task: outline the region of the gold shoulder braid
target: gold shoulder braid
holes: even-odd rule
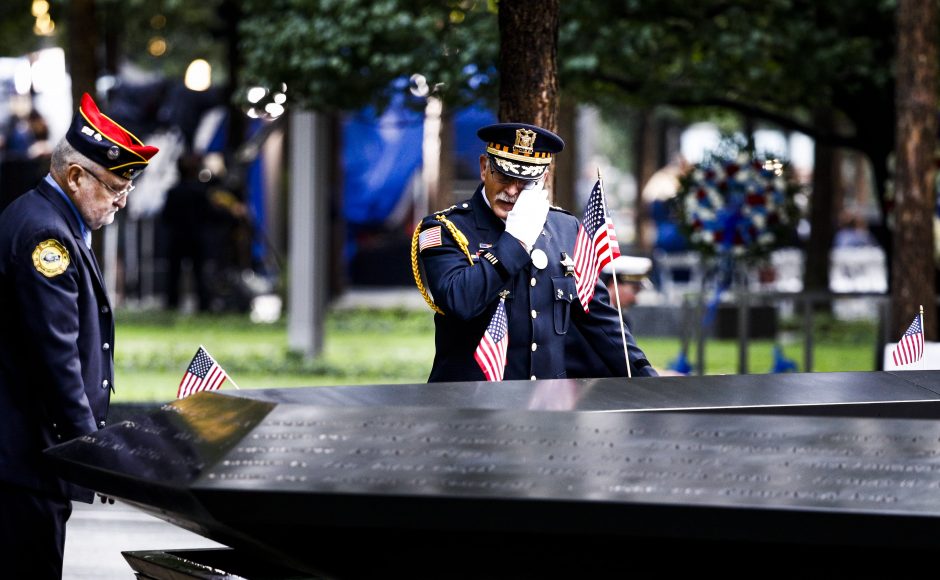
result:
[[[434,218],[444,224],[450,232],[461,249],[466,256],[471,266],[473,266],[473,261],[468,249],[468,240],[464,234],[450,221],[442,214],[438,214]]]
[[[421,229],[421,224],[419,223],[414,232],[412,240],[411,251],[411,259],[412,271],[415,282],[418,289],[425,301],[432,310],[444,316],[444,312],[434,303],[423,282],[418,261],[418,242]],[[434,216],[436,220],[441,222],[448,230],[460,248],[466,256],[471,266],[474,265],[473,261],[468,249],[468,241],[465,235],[450,221],[442,214],[438,214]]]

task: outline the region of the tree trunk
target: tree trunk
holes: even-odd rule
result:
[[[97,31],[95,0],[72,0],[68,5],[68,49],[66,53],[70,70],[72,95],[74,108],[78,107],[82,94],[87,92],[97,99],[95,88],[96,81],[98,74],[98,64],[96,54],[98,42]]]
[[[223,93],[223,101],[228,109],[227,156],[237,150],[244,142],[246,129],[244,116],[235,102],[234,95],[238,89],[240,81],[240,71],[242,67],[242,59],[240,43],[239,23],[243,16],[239,2],[232,0],[224,0],[217,10],[223,21],[225,39],[226,43],[226,58],[228,81]],[[277,91],[280,87],[269,87]]]
[[[581,211],[577,203],[577,193],[576,188],[581,167],[577,167],[578,150],[574,139],[577,126],[577,109],[572,98],[562,98],[557,121],[557,134],[565,140],[566,146],[563,154],[555,157],[553,175],[556,187],[552,191],[552,203],[575,212]]]
[[[934,185],[935,170],[933,162],[936,145],[937,123],[937,7],[935,1],[900,0],[897,11],[896,105],[897,109],[894,252],[892,257],[895,274],[892,287],[892,320],[888,328],[895,328],[895,335],[900,336],[917,313],[919,305],[923,305],[925,313],[925,338],[935,341],[937,332],[933,251],[934,247],[932,222],[936,203]]]
[[[635,148],[637,187],[635,222],[635,244],[638,251],[645,255],[651,252],[655,244],[656,238],[655,227],[649,219],[649,208],[643,197],[643,191],[650,179],[661,166],[662,137],[663,133],[661,124],[657,119],[653,109],[643,109],[637,114],[636,133],[634,138]]]
[[[807,291],[827,292],[829,288],[829,257],[834,235],[835,186],[838,181],[838,168],[835,162],[835,150],[831,146],[817,141],[814,152],[814,168],[812,180],[812,193],[810,203],[810,218],[811,232],[806,251],[806,268],[804,276],[804,285]],[[832,109],[825,108],[814,111],[814,124],[824,130],[831,133],[834,123]]]
[[[441,153],[438,206],[431,206],[430,211],[451,206],[457,201],[454,190],[456,178],[456,132],[454,119],[453,108],[445,105],[442,117],[441,142]],[[424,216],[416,216],[416,219],[420,219]]]
[[[532,124],[557,132],[558,85],[557,78],[557,54],[559,0],[505,1],[499,4],[500,53],[499,60],[500,81],[499,102],[499,119],[503,122],[519,122]]]

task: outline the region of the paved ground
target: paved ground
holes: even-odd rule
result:
[[[113,505],[103,505],[99,503],[92,505],[76,502],[67,529],[63,579],[68,580],[134,580],[134,573],[121,555],[121,551],[219,547],[217,543],[172,525],[119,502]]]

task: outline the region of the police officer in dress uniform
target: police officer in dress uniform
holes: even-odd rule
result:
[[[124,207],[134,181],[158,150],[143,143],[100,111],[86,93],[65,137],[53,150],[50,173],[33,189],[18,198],[0,214],[0,370],[0,565],[6,578],[61,578],[66,519],[71,515],[71,498],[91,503],[93,492],[65,483],[51,468],[41,452],[46,448],[104,427],[113,383],[114,321],[104,281],[91,246],[91,232],[111,223],[116,212]]]
[[[556,134],[536,126],[508,122],[481,128],[477,134],[487,146],[479,161],[481,183],[471,199],[424,218],[416,232],[412,254],[416,282],[435,312],[435,356],[429,382],[484,380],[484,373],[474,359],[475,351],[499,303],[504,296],[508,327],[508,349],[504,380],[565,378],[566,374],[565,335],[575,326],[601,360],[593,376],[628,376],[616,310],[610,306],[606,288],[598,281],[587,314],[578,301],[573,258],[579,220],[565,211],[549,205],[544,187],[553,157],[565,144]],[[653,369],[628,332],[629,357],[633,376],[656,376]]]

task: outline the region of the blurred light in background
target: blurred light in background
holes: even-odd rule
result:
[[[48,1],[44,0],[33,0],[31,7],[31,13],[36,19],[33,30],[35,35],[44,36],[48,36],[54,33],[55,24],[49,13],[50,6]]]
[[[38,52],[30,68],[30,77],[33,90],[36,94],[41,94],[55,88],[62,83],[62,79],[67,77],[64,49],[59,48],[50,48]]]
[[[245,114],[250,118],[257,119],[275,119],[284,114],[286,110],[285,106],[287,99],[286,93],[287,89],[286,84],[281,83],[280,92],[275,92],[264,87],[257,86],[249,88],[245,95],[245,98],[249,105],[245,110]]]
[[[250,103],[254,104],[259,102],[264,97],[267,92],[265,88],[261,87],[253,87],[248,90],[247,95],[247,99]]]
[[[17,63],[14,74],[14,87],[17,94],[24,95],[29,93],[31,85],[31,69],[29,61],[24,58]]]
[[[425,76],[418,73],[416,73],[410,76],[409,89],[412,94],[417,97],[426,97],[431,92]]]
[[[49,3],[45,0],[34,0],[32,4],[31,11],[32,15],[37,18],[49,12]]]
[[[159,57],[165,54],[167,47],[166,40],[162,37],[158,36],[154,36],[149,40],[148,45],[148,51],[151,55],[155,57]]]
[[[184,82],[185,86],[191,90],[200,92],[205,91],[211,87],[211,66],[205,59],[195,59],[189,65],[185,73]]]

